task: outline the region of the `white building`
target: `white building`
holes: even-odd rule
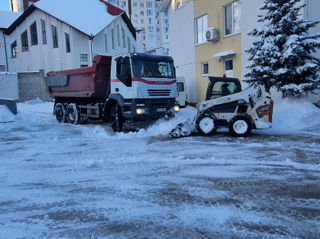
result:
[[[23,72],[44,70],[44,72],[82,67],[91,65],[93,56],[99,54],[115,56],[121,54],[135,51],[136,34],[134,28],[125,12],[118,8],[102,0],[41,0],[32,5],[5,31],[6,45],[10,71]]]
[[[159,12],[159,6],[161,2],[160,0],[108,0],[108,2],[117,6],[125,11],[131,18],[132,23],[137,31],[137,52],[160,52],[167,53],[169,46],[169,27],[168,16],[166,12]]]
[[[169,46],[169,55],[173,57],[176,69],[176,75],[184,77],[186,81],[186,88],[189,102],[196,102],[196,92],[195,69],[195,52],[194,48],[195,44],[194,37],[194,4],[192,0],[187,4],[176,4],[176,1],[172,0],[163,0],[160,9],[161,12],[165,12],[169,17],[169,35],[170,39]]]
[[[4,36],[4,32],[12,23],[15,20],[20,16],[20,13],[15,13],[8,11],[0,11],[0,72],[2,71],[6,71],[8,63],[7,60],[7,54],[5,46],[6,44],[6,40]]]

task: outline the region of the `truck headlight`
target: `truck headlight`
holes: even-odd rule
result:
[[[137,116],[138,115],[145,114],[146,113],[145,109],[141,108],[137,108],[136,111]]]
[[[177,105],[173,107],[174,112],[178,112],[180,109],[181,108]]]

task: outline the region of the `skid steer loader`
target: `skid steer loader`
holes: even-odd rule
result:
[[[251,133],[251,129],[257,129],[270,128],[272,122],[273,102],[270,96],[265,90],[265,86],[257,83],[251,85],[243,91],[241,89],[241,84],[239,80],[235,78],[219,77],[210,77],[206,95],[206,100],[197,104],[197,114],[193,120],[186,121],[179,124],[169,133],[170,136],[175,138],[188,136],[197,131],[203,135],[210,135],[216,132],[217,128],[225,127],[229,128],[230,133],[235,136],[246,136]]]

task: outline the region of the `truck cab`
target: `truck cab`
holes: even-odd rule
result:
[[[133,120],[150,119],[156,119],[168,115],[172,115],[174,111],[178,111],[178,107],[175,107],[176,87],[176,80],[174,64],[172,58],[167,56],[161,56],[138,53],[116,57],[114,61],[116,67],[112,67],[111,76],[111,92],[108,100],[116,100],[121,109],[122,116],[126,119]]]

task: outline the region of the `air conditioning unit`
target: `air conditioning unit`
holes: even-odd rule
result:
[[[209,41],[218,41],[219,39],[219,32],[217,28],[211,27],[212,28],[208,28],[206,32],[206,40]]]

